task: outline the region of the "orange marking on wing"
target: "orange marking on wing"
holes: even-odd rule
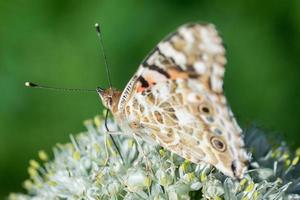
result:
[[[184,79],[188,79],[189,77],[188,78],[188,73],[184,72],[181,72],[175,69],[169,69],[168,72],[170,76],[170,79],[174,80],[180,78]]]
[[[144,91],[146,89],[139,84],[137,87],[137,89],[136,89],[138,93],[140,93]]]

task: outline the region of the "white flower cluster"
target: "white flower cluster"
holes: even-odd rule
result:
[[[71,143],[57,145],[54,149],[54,158],[50,162],[47,155],[44,151],[39,152],[39,157],[43,164],[31,159],[28,170],[30,178],[23,183],[29,194],[13,194],[9,195],[9,200],[51,200],[64,199],[69,200],[74,199],[89,200],[112,199],[125,199],[129,200],[140,199],[153,199],[157,200],[170,199],[226,199],[230,200],[271,199],[300,199],[297,194],[287,194],[286,191],[290,183],[285,184],[278,178],[271,182],[265,180],[274,175],[273,169],[259,167],[257,163],[252,163],[256,168],[249,172],[244,179],[239,181],[224,176],[214,168],[207,164],[196,165],[184,160],[178,156],[157,146],[152,146],[139,140],[143,150],[142,154],[134,138],[126,136],[113,136],[122,156],[122,160],[109,135],[105,132],[103,119],[99,116],[94,119],[86,121],[87,132],[71,137]],[[109,130],[117,130],[117,126],[113,121],[109,121]]]

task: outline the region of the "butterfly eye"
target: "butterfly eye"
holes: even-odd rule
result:
[[[210,141],[212,145],[214,148],[215,149],[218,151],[222,152],[226,151],[226,145],[220,138],[213,136],[215,137],[211,137]]]
[[[112,104],[112,97],[109,97],[108,100],[108,105],[111,106]]]

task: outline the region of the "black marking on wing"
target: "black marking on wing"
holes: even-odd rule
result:
[[[200,75],[195,73],[190,73],[188,74],[189,78],[194,79],[196,79],[200,77]]]
[[[190,28],[192,28],[199,25],[203,26],[207,26],[211,24],[210,23],[201,21],[197,22],[193,22],[186,24],[185,23],[185,27]]]
[[[232,160],[231,167],[232,171],[234,175],[235,177],[236,175],[236,169],[237,171],[236,166],[236,160],[234,160],[233,162]]]
[[[159,48],[157,47],[156,49],[159,55],[163,57],[167,58],[167,56],[163,54]]]
[[[145,88],[149,87],[149,84],[147,80],[145,80],[143,76],[139,76],[137,80],[138,81],[140,82],[142,87]]]
[[[192,65],[188,65],[186,66],[187,68],[188,76],[193,79],[199,78],[201,75],[196,72],[194,66]]]
[[[150,52],[145,58],[142,62],[142,66],[144,66],[144,67],[148,65],[147,60],[148,62],[148,60],[156,51],[160,51],[157,45],[155,48],[150,51]]]
[[[149,66],[144,66],[150,69],[151,70],[156,71],[161,74],[165,76],[166,78],[170,78],[170,76],[168,72],[161,68],[155,65],[147,65]]]
[[[168,72],[167,72],[163,69],[155,65],[149,65],[148,63],[148,59],[156,52],[167,61],[170,62],[170,66],[171,66],[181,72],[184,70],[180,67],[180,66],[176,64],[175,60],[171,57],[168,57],[164,54],[161,51],[157,46],[149,53],[142,63],[142,66],[158,72],[165,76],[165,77],[170,78],[170,76]]]
[[[162,53],[160,49],[158,48],[158,44],[155,48],[150,51],[150,52],[145,58],[142,62],[142,66],[144,66],[144,67],[148,65],[148,59],[156,52],[163,57],[172,61],[178,70],[183,71],[181,67],[177,65],[175,61],[172,57],[168,57]],[[175,31],[171,33],[164,38],[160,43],[165,42],[170,42],[172,46],[172,43],[171,38],[176,35],[179,37],[183,38],[184,37],[180,35],[178,31]]]
[[[172,65],[172,67],[176,68],[176,69],[181,72],[184,70],[175,62],[174,58],[170,57],[168,57],[162,53],[160,49],[158,48],[157,47],[157,51],[161,57],[162,56],[164,58],[166,59],[164,60],[170,60],[170,61]],[[171,44],[171,41],[170,42]]]
[[[188,73],[189,72],[195,72],[195,69],[193,65],[186,65]]]

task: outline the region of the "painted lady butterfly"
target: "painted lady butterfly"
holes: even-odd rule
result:
[[[104,90],[99,88],[97,90],[104,104],[112,113],[121,130],[127,133],[133,133],[145,140],[158,144],[163,147],[194,163],[206,162],[211,164],[228,176],[242,178],[247,168],[248,155],[243,147],[244,143],[241,136],[241,130],[228,106],[222,89],[223,83],[224,67],[226,63],[225,50],[214,26],[210,24],[189,24],[179,27],[177,31],[171,34],[161,41],[142,63],[135,74],[122,92],[112,88]]]

